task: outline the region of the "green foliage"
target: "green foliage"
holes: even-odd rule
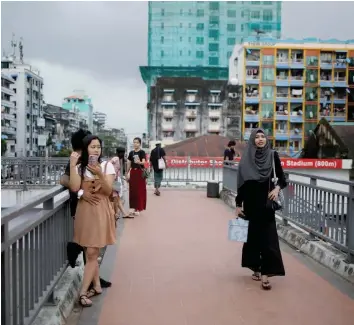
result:
[[[1,156],[4,156],[7,150],[7,143],[5,139],[1,139]]]
[[[64,149],[66,148],[62,149],[57,153],[54,155],[52,156],[57,157],[70,157],[72,151],[69,149]]]

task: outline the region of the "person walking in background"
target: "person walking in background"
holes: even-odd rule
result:
[[[77,192],[73,192],[69,189],[70,171],[70,159],[64,173],[60,180],[60,184],[69,190],[70,200],[70,207],[71,215],[74,219],[78,202],[78,196]],[[73,151],[80,155],[82,151],[83,145],[83,140],[87,135],[91,135],[91,132],[80,129],[77,132],[73,133],[71,139],[71,143]],[[67,245],[67,250],[68,260],[71,267],[75,268],[77,258],[80,253],[84,251],[84,248],[76,243],[70,241]],[[100,283],[102,288],[106,288],[111,286],[111,282],[105,280],[100,277]],[[84,264],[86,264],[86,256],[84,252],[83,257]],[[82,198],[90,203],[90,199],[85,196]],[[90,288],[94,285],[92,282]]]
[[[100,249],[106,246],[115,244],[116,240],[116,236],[114,212],[109,199],[112,193],[112,187],[115,177],[115,171],[113,165],[108,161],[102,161],[102,142],[97,136],[89,135],[83,139],[83,148],[80,156],[76,151],[72,153],[70,159],[70,174],[69,187],[74,192],[78,192],[79,201],[76,210],[74,228],[74,237],[73,241],[79,245],[86,248],[85,252],[87,262],[85,266],[81,290],[80,291],[79,302],[82,307],[90,307],[92,304],[91,297],[101,294],[102,290],[99,279],[99,269],[98,260]],[[93,282],[93,287],[89,289],[91,282]]]
[[[235,150],[236,142],[234,140],[230,140],[228,144],[228,148],[225,149],[224,154],[224,160],[229,161],[233,161],[235,156]]]
[[[167,166],[166,160],[165,158],[166,154],[163,148],[161,148],[161,142],[157,142],[155,148],[151,151],[150,156],[150,169],[154,169],[154,184],[155,190],[154,194],[158,196],[162,195],[161,194],[160,191],[161,183],[163,179],[163,171]]]
[[[255,129],[251,135],[246,148],[241,158],[238,170],[237,183],[236,210],[236,217],[240,217],[249,220],[248,236],[247,241],[243,246],[242,257],[242,267],[250,268],[253,272],[252,279],[256,281],[261,281],[263,289],[270,290],[271,286],[268,278],[274,276],[284,276],[285,272],[281,254],[276,226],[275,211],[273,201],[277,201],[279,191],[287,186],[286,180],[281,165],[280,159],[277,152],[272,150],[263,129]],[[274,171],[276,176],[274,181]]]
[[[126,179],[129,183],[129,201],[130,209],[132,209],[135,216],[139,215],[141,211],[146,210],[147,195],[146,184],[146,172],[145,167],[146,159],[146,155],[145,151],[141,149],[141,139],[137,136],[133,141],[134,150],[131,151],[128,156],[127,167],[127,172]]]
[[[123,194],[123,180],[121,176],[121,172],[122,166],[120,162],[120,158],[118,156],[114,157],[113,157],[110,161],[114,167],[116,174],[115,180],[113,185],[112,198],[114,208],[116,221],[119,217],[119,211],[123,214],[123,218],[133,218],[135,217],[131,214],[125,211],[122,200]]]

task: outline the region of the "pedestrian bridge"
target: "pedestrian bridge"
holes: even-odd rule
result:
[[[286,272],[286,277],[270,278],[273,288],[270,292],[262,291],[259,282],[252,281],[250,271],[240,267],[242,245],[227,240],[228,220],[234,217],[233,209],[218,198],[208,198],[205,189],[163,189],[160,197],[153,196],[153,191],[148,191],[148,209],[135,219],[120,221],[117,229],[118,243],[106,249],[101,265],[101,276],[114,284],[100,296],[93,298],[94,306],[83,310],[74,307],[82,274],[82,265],[72,269],[66,265],[66,243],[72,239],[72,223],[66,191],[58,185],[23,205],[8,209],[2,214],[2,322],[7,325],[24,324],[113,325],[171,325],[175,324],[232,325],[238,324],[293,325],[303,324],[320,325],[349,325],[353,322],[354,304],[353,244],[354,227],[353,184],[340,182],[346,189],[341,192],[316,185],[320,180],[306,182],[292,181],[289,174],[289,190],[285,191],[286,205],[283,214],[278,216],[282,251]],[[339,259],[335,263],[339,269],[346,263],[346,273],[335,270],[318,258],[321,263],[311,258],[311,252],[304,253],[305,240],[317,250],[323,245]],[[231,164],[223,167],[223,199],[230,202],[236,182],[236,167]],[[293,230],[294,236],[302,232],[305,238],[297,250],[287,244],[287,234]],[[19,217],[26,222],[18,222]]]

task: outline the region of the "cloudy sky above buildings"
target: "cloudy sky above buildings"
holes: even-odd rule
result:
[[[61,105],[63,97],[70,95],[74,89],[84,89],[92,98],[95,110],[105,112],[108,117],[108,125],[112,127],[124,127],[128,133],[140,133],[146,131],[146,89],[139,72],[139,65],[147,65],[147,2],[16,2],[1,2],[1,42],[2,50],[9,50],[12,33],[24,39],[24,59],[40,69],[44,82],[44,94],[46,102],[57,105]],[[297,38],[310,37],[348,39],[354,39],[354,33],[350,31],[350,23],[354,9],[354,2],[344,2],[283,2],[283,37],[292,37]]]

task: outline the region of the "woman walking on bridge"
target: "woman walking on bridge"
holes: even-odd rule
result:
[[[237,182],[236,215],[249,220],[249,225],[247,242],[244,244],[242,254],[242,267],[250,268],[253,272],[252,279],[256,281],[261,281],[263,289],[268,290],[272,289],[268,278],[274,276],[284,276],[285,272],[279,245],[279,241],[277,233],[275,217],[275,207],[273,203],[278,199],[279,191],[286,187],[286,181],[277,152],[273,151],[263,129],[257,129],[252,132],[249,140],[248,145],[243,154],[239,165]],[[274,181],[274,175],[273,166],[275,166],[275,171],[276,177]]]

